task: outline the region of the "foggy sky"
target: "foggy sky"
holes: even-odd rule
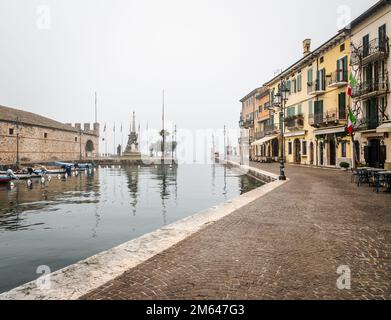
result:
[[[277,70],[289,66],[302,56],[302,39],[312,38],[312,48],[319,46],[336,33],[338,28],[338,8],[342,5],[351,6],[352,19],[374,4],[377,0],[319,0],[279,1],[229,0],[0,0],[0,105],[22,108],[64,122],[92,122],[94,118],[94,92],[98,91],[99,103],[98,119],[102,126],[106,122],[110,131],[115,121],[119,129],[121,120],[128,131],[131,111],[135,110],[142,127],[148,120],[151,127],[160,127],[162,87],[166,90],[167,120],[181,127],[191,129],[220,128],[226,123],[229,127],[237,127],[241,105],[238,100],[250,91],[272,78]],[[42,5],[50,10],[50,28],[39,26]]]

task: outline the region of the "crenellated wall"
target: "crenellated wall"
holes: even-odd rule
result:
[[[19,159],[21,163],[25,163],[51,161],[59,160],[64,161],[77,160],[87,160],[99,155],[99,123],[89,124],[84,124],[83,129],[79,123],[72,126],[68,123],[69,131],[65,128],[57,129],[31,125],[27,124],[20,124],[18,127],[13,123],[0,120],[0,165],[15,164],[17,159],[17,142],[19,139]]]

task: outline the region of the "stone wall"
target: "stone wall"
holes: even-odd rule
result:
[[[14,123],[0,122],[0,165],[15,164],[17,156],[17,135],[19,132],[19,157],[20,163],[43,162],[61,160],[61,161],[80,160],[80,150],[82,155],[82,159],[85,160],[99,155],[99,124],[94,124],[92,130],[84,131],[80,134],[70,126],[70,131],[21,124],[18,129]],[[94,150],[90,151],[85,150],[87,145]],[[86,124],[85,129],[90,128]],[[13,133],[9,131],[13,128]],[[75,127],[80,126],[77,123]]]

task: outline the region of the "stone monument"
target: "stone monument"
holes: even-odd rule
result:
[[[139,152],[138,135],[136,131],[136,127],[135,112],[133,112],[133,115],[131,121],[130,133],[128,137],[128,142],[124,152],[123,153],[121,158],[125,160],[134,161],[142,160],[141,159],[141,152]]]

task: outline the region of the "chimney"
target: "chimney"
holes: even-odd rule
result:
[[[305,39],[303,42],[303,55],[305,56],[309,54],[310,52],[311,54],[311,39]]]

